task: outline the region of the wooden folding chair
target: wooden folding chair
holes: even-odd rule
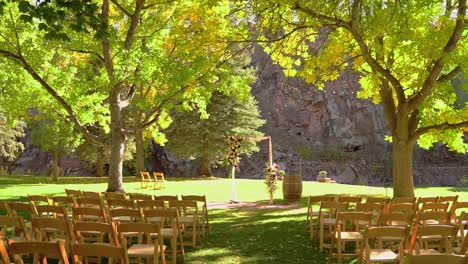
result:
[[[150,175],[149,172],[140,172],[141,180],[141,188],[146,188],[150,186],[148,185],[154,181],[152,180]]]
[[[52,242],[59,240],[65,241],[66,248],[70,249],[71,243],[75,241],[75,237],[73,232],[71,220],[60,219],[56,218],[34,217],[31,220],[33,231],[35,235],[35,240],[39,241]]]
[[[129,194],[130,200],[136,201],[143,200],[153,200],[153,195],[145,194],[135,193],[131,194],[133,193]]]
[[[43,195],[28,195],[28,198],[29,202],[35,205],[50,205],[52,204],[52,200],[47,196]]]
[[[140,209],[126,208],[110,208],[109,210],[109,214],[111,221],[130,222],[142,222],[144,221],[142,212]]]
[[[137,257],[137,263],[142,263],[142,258],[146,259],[146,263],[158,264],[160,259],[163,264],[165,263],[165,247],[163,243],[163,237],[161,234],[161,229],[159,224],[143,223],[120,223],[119,221],[118,228],[119,236],[123,242],[125,237],[128,242],[127,246],[128,250],[127,250],[129,258]],[[137,242],[132,244],[132,239],[136,238]],[[152,237],[156,237],[153,242]]]
[[[393,213],[381,213],[377,222],[378,227],[379,226],[395,226],[406,227],[411,228],[414,220],[414,216],[413,214]]]
[[[65,209],[70,219],[72,216],[72,208],[78,206],[74,198],[70,196],[54,196],[52,198],[54,205],[63,206]]]
[[[9,239],[8,243],[9,247],[9,251],[13,254],[14,263],[23,264],[22,255],[27,255],[32,254],[36,256],[34,258],[39,260],[39,263],[47,264],[47,258],[58,259],[61,263],[65,264],[69,264],[68,256],[66,252],[64,241],[59,240],[55,242],[41,242],[35,241],[15,242]]]
[[[439,196],[438,202],[447,202],[451,204],[452,206],[454,202],[458,201],[459,196],[457,195],[453,195],[455,196]]]
[[[178,195],[166,195],[156,196],[155,194],[154,199],[155,200],[160,201],[164,201],[166,206],[168,206],[169,201],[179,200]]]
[[[0,216],[0,239],[10,239],[14,241],[27,241],[31,240],[30,231],[26,227],[23,217],[19,216]]]
[[[75,207],[77,208],[72,208],[73,214],[73,219],[79,221],[99,222],[103,222],[108,223],[109,221],[107,214],[104,209],[98,208],[97,208]]]
[[[364,236],[359,253],[359,258],[358,263],[364,263],[368,264],[377,262],[380,263],[399,263],[403,255],[404,249],[408,235],[408,227],[384,226],[386,227],[371,227],[367,229]],[[395,238],[392,240],[398,242],[397,253],[391,248],[385,248],[382,242],[389,237]]]
[[[79,221],[74,221],[75,234],[76,240],[80,243],[104,243],[115,246],[120,246],[120,244],[117,235],[116,227],[114,223],[93,222]]]
[[[65,189],[66,196],[77,198],[78,197],[83,197],[83,192],[80,190]]]
[[[161,195],[159,196],[154,196],[154,200],[170,201],[173,200],[179,200],[178,195]]]
[[[420,208],[421,208],[421,205],[425,203],[431,203],[438,202],[439,198],[438,196],[435,196],[431,197],[420,197],[418,198],[416,204],[417,202],[417,207]]]
[[[115,246],[103,244],[84,244],[78,243],[72,245],[73,258],[75,264],[79,264],[86,263],[85,259],[91,257],[95,258],[95,257],[99,258],[106,257],[110,259],[108,263],[112,263],[113,259],[116,264],[115,260],[118,259],[120,260],[119,264],[129,264],[129,261],[126,246],[125,248],[126,242],[124,238],[122,247]]]
[[[162,172],[153,172],[154,182],[154,188],[152,188],[156,190],[159,189],[163,189],[167,187],[165,185],[166,181],[164,175]]]
[[[324,242],[325,238],[325,231],[327,231],[328,237],[332,235],[336,226],[336,218],[338,214],[342,211],[346,211],[348,207],[348,203],[332,202],[322,201],[321,204],[319,214],[319,246],[321,251],[325,247],[330,247],[330,244],[327,244]]]
[[[464,264],[468,263],[468,257],[466,256],[448,255],[407,255],[404,259],[404,264],[442,264],[440,263],[447,264]]]
[[[8,202],[8,205],[10,209],[11,214],[14,216],[22,216],[24,220],[27,232],[30,233],[31,229],[31,223],[26,219],[30,219],[32,215],[37,215],[37,212],[35,206],[30,203],[16,202]]]
[[[179,200],[169,201],[169,208],[174,208],[178,210],[180,218],[179,217],[179,222],[182,226],[182,237],[192,239],[188,242],[184,240],[184,245],[193,246],[191,247],[196,248],[197,243],[197,239],[200,239],[200,233],[198,219],[198,207],[196,201],[184,200],[179,201]],[[186,213],[191,211],[191,214]]]
[[[64,207],[56,205],[37,205],[36,208],[39,217],[46,217],[59,218],[67,220],[69,219],[68,213]]]
[[[176,256],[179,251],[183,260],[185,255],[184,247],[184,243],[182,237],[182,233],[180,227],[179,218],[179,214],[177,209],[151,209],[149,210],[144,210],[145,221],[149,223],[158,223],[161,227],[161,233],[163,237],[170,239],[171,243],[171,253],[172,257],[171,260],[172,264],[176,264]],[[181,248],[178,251],[178,245]]]
[[[330,249],[329,254],[328,263],[330,264],[333,257],[337,255],[338,263],[341,264],[343,260],[343,257],[348,257],[359,256],[355,253],[343,253],[346,242],[355,242],[357,248],[359,248],[359,244],[363,239],[363,230],[370,226],[372,219],[372,213],[354,212],[340,212],[336,220],[336,230],[332,237]],[[347,226],[352,226],[352,229],[348,231]],[[335,243],[336,245],[337,253],[334,252]]]
[[[138,200],[137,203],[137,208],[142,209],[164,209],[165,207],[165,202],[162,200]]]
[[[377,221],[381,213],[384,212],[386,204],[380,203],[358,203],[356,206],[355,211],[358,212],[362,212],[371,213],[372,215],[372,220],[371,224],[372,226],[376,226],[377,225]]]
[[[368,198],[367,196],[365,203],[373,203],[384,204],[384,205],[389,203],[390,202],[389,198],[381,197],[369,196]]]
[[[452,243],[457,231],[456,227],[449,225],[422,225],[418,223],[414,226],[408,247],[407,252],[413,255],[441,254],[442,254],[442,249],[445,249],[445,254],[452,254]],[[438,242],[436,245],[430,244],[432,242]],[[438,250],[433,249],[438,247]]]
[[[394,213],[413,214],[413,215],[418,211],[416,205],[417,204],[410,203],[391,203],[387,205],[387,207],[386,211],[389,213]]]
[[[309,196],[308,201],[305,228],[306,232],[310,232],[310,238],[312,239],[317,238],[317,236],[318,232],[314,231],[314,229],[318,230],[318,220],[320,210],[313,211],[313,206],[317,204],[320,208],[320,202],[325,201],[331,202],[335,200],[335,197],[329,196]],[[317,227],[315,228],[314,227],[314,218],[316,218],[317,220]]]
[[[414,222],[419,224],[426,225],[443,224],[447,225],[450,224],[450,217],[451,217],[450,213],[444,212],[433,212],[429,211],[431,212],[418,212],[416,216],[416,221]]]
[[[206,197],[205,195],[182,195],[181,199],[183,200],[196,201],[198,206],[198,214],[199,222],[201,222],[202,233],[200,234],[205,237],[205,228],[208,234],[210,230],[210,228],[208,214],[207,202]],[[193,212],[188,211],[187,213],[189,214],[193,214]]]
[[[103,194],[100,192],[87,191],[83,191],[83,197],[86,198],[101,199],[102,201],[103,197]]]
[[[426,202],[428,203],[423,203],[419,211],[422,212],[432,211],[433,212],[448,212],[449,207],[449,203],[445,202]]]
[[[351,210],[356,208],[356,205],[362,201],[362,197],[358,196],[338,196],[337,201],[343,203],[348,203],[348,206],[347,210]]]
[[[129,200],[118,198],[108,198],[107,201],[107,205],[109,209],[112,208],[135,208],[135,203],[133,200]]]
[[[408,203],[415,204],[417,199],[416,197],[394,197],[391,201],[391,203],[397,203],[395,204],[402,203]]]

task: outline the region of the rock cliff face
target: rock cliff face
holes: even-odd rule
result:
[[[369,100],[358,99],[355,94],[361,89],[356,72],[346,71],[335,81],[327,83],[322,91],[298,78],[289,78],[285,77],[280,66],[273,64],[269,56],[257,46],[253,56],[253,63],[257,70],[258,78],[252,89],[254,96],[258,99],[263,118],[268,120],[262,131],[273,137],[274,160],[288,173],[301,173],[304,179],[310,180],[315,179],[320,170],[327,170],[331,177],[342,183],[382,185],[391,185],[391,146],[383,137],[390,134],[383,116],[382,106],[375,105]],[[439,165],[426,158],[428,152],[417,149],[415,156],[415,183],[420,184],[454,185],[463,176],[468,175],[468,168],[460,164],[466,159],[466,155],[457,159],[452,163]],[[267,159],[267,143],[260,143],[261,151],[251,157],[245,157],[241,160],[239,177],[263,178],[262,170]],[[439,147],[439,156],[451,155]],[[433,156],[437,149],[431,151]]]

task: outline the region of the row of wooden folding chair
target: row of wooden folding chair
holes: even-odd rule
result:
[[[163,238],[166,237],[170,238],[174,249],[176,249],[177,235],[181,233],[176,231],[169,232],[165,235],[160,227],[164,223],[159,220],[154,223],[141,223],[129,222],[123,223],[117,222],[117,229],[115,223],[90,222],[75,220],[74,221],[54,218],[38,217],[32,217],[32,224],[35,241],[41,241],[52,242],[58,240],[64,241],[65,248],[69,253],[74,243],[102,243],[107,241],[107,244],[118,247],[127,245],[122,242],[126,237],[130,243],[133,237],[139,238],[136,245],[129,248],[128,253],[130,257],[134,256],[140,258],[152,258],[155,253],[161,253],[161,259],[163,264],[165,262],[164,251]],[[0,224],[9,224],[14,227],[18,226],[17,222],[21,222],[21,217],[15,216],[4,216],[0,218]],[[153,212],[150,210],[146,214],[160,217],[160,219],[170,216],[174,218],[177,214],[176,210],[159,212]],[[6,233],[3,239],[8,239],[15,242],[24,241],[31,241],[31,238],[27,236],[15,239]],[[141,240],[142,235],[153,236],[157,242],[151,243],[152,240]],[[173,229],[177,228],[177,221],[173,221]],[[8,223],[3,218],[10,218]],[[9,229],[2,226],[2,231]],[[175,264],[175,255],[173,255],[173,261]],[[183,248],[183,242],[181,241],[181,245]],[[172,236],[173,232],[176,236]]]
[[[305,228],[306,232],[309,230],[311,238],[317,235],[316,230],[314,233],[314,227],[313,220],[319,216],[321,210],[315,211],[313,209],[313,205],[322,202],[344,202],[348,203],[348,209],[349,207],[349,203],[356,203],[354,207],[355,211],[365,211],[372,212],[376,215],[381,211],[393,212],[412,213],[414,214],[419,211],[448,211],[449,204],[445,202],[450,197],[453,201],[450,211],[452,214],[452,221],[456,223],[456,210],[460,208],[468,208],[468,202],[457,202],[458,196],[448,197],[439,197],[427,199],[425,198],[420,200],[421,204],[415,203],[416,198],[402,197],[404,198],[396,198],[390,203],[384,198],[375,198],[369,197],[365,203],[360,203],[362,197],[350,197],[346,196],[340,197],[324,196],[309,197]],[[432,201],[444,201],[442,202],[430,202]]]
[[[166,181],[164,175],[162,172],[153,172],[153,179],[151,176],[149,172],[140,172],[141,182],[141,188],[148,188],[151,184],[153,185],[153,189],[157,190],[158,189],[163,189],[167,187],[165,185]]]
[[[336,228],[331,238],[331,242],[328,262],[329,264],[335,255],[338,259],[338,263],[342,263],[343,258],[347,256],[356,256],[360,255],[361,260],[364,257],[373,261],[387,262],[401,259],[403,250],[406,246],[406,242],[409,232],[411,232],[411,238],[405,251],[410,254],[452,254],[452,245],[457,233],[457,227],[451,225],[443,224],[425,225],[423,222],[429,218],[433,218],[437,214],[441,215],[440,219],[444,220],[443,214],[435,212],[422,213],[413,229],[408,225],[369,227],[372,220],[372,214],[361,212],[342,212],[338,214],[335,224]],[[356,249],[360,249],[360,253],[344,253],[345,242],[354,242],[356,245]],[[379,235],[378,241],[373,241],[379,243],[380,249],[371,251],[369,249],[369,237],[374,238]],[[398,242],[398,255],[388,248],[383,248],[383,242]],[[462,250],[466,251],[466,247],[462,247],[460,253],[465,254]],[[449,218],[445,216],[445,221],[448,222]],[[353,228],[348,231],[348,227]],[[334,251],[336,246],[337,252]],[[438,242],[435,244],[430,242]]]

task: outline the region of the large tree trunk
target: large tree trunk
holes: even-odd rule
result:
[[[414,143],[407,141],[396,141],[394,136],[393,149],[393,181],[394,197],[414,197],[413,168],[413,153]]]
[[[100,177],[104,177],[105,175],[105,156],[104,149],[100,154],[97,159],[96,168],[96,176]]]
[[[208,176],[212,176],[211,171],[211,161],[210,157],[207,153],[203,153],[200,160],[200,175],[204,175],[210,177]]]
[[[111,135],[109,171],[108,180],[108,192],[123,192],[122,176],[124,152],[125,148],[125,135],[123,131],[123,126],[122,113],[120,104],[120,100],[118,94],[111,94],[109,98],[111,117]]]
[[[139,130],[137,130],[135,136],[136,156],[136,174],[139,174],[139,172],[144,171],[145,171],[144,161],[145,157],[144,149],[143,136],[143,131]]]

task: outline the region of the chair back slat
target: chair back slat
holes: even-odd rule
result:
[[[66,210],[63,206],[53,205],[37,205],[36,208],[38,216],[45,217],[52,217],[57,218],[68,219],[68,215]]]
[[[415,197],[394,197],[391,202],[392,203],[397,203],[395,204],[404,203],[408,203],[412,204],[416,203],[417,198]]]
[[[77,190],[65,189],[65,192],[67,196],[72,197],[81,197],[83,196],[83,192],[81,190]]]
[[[153,200],[153,196],[148,194],[140,194],[134,193],[136,194],[129,194],[130,198],[130,200],[136,201],[145,200]]]
[[[170,201],[173,200],[179,200],[178,197],[178,195],[163,195],[159,196],[154,196],[154,200]]]
[[[84,234],[91,233],[97,233],[100,235],[107,235],[108,238],[111,244],[115,246],[119,246],[119,241],[117,237],[117,232],[116,228],[115,223],[111,222],[111,223],[98,222],[78,221],[74,221],[75,233],[77,239],[83,241],[84,239]]]
[[[141,209],[156,209],[161,208],[161,209],[165,207],[165,204],[163,200],[138,200],[137,203],[137,207]]]
[[[118,208],[116,207],[125,208],[134,208],[135,206],[135,204],[133,200],[129,200],[118,198],[108,198],[107,201],[107,205],[112,208]]]
[[[105,195],[106,199],[125,199],[123,200],[127,199],[127,195],[125,193],[113,192],[106,192]]]

